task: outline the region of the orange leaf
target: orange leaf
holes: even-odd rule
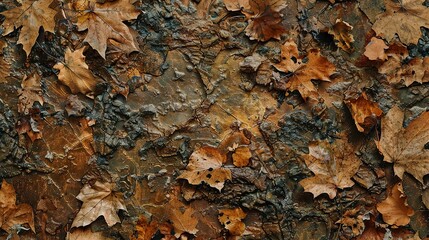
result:
[[[353,50],[352,46],[351,45],[354,41],[353,34],[352,36],[351,31],[353,28],[350,24],[340,19],[337,19],[335,24],[333,26],[329,31],[329,34],[333,35],[336,45],[342,49],[347,52],[352,52]]]
[[[219,210],[219,216],[218,218],[220,223],[225,226],[226,230],[227,229],[231,235],[236,236],[241,236],[244,232],[245,228],[245,224],[241,221],[246,217],[246,213],[240,208],[236,208],[234,209],[225,209]]]
[[[183,204],[179,201],[175,199],[174,199],[169,202],[169,217],[171,221],[173,224],[175,232],[175,237],[178,238],[185,232],[195,235],[198,231],[196,228],[198,221],[197,219],[193,217],[194,213],[195,213],[194,209]]]
[[[364,93],[356,99],[352,99],[344,100],[349,109],[355,122],[357,129],[361,132],[368,133],[373,126],[377,123],[377,119],[380,118],[383,112],[378,106],[378,104],[370,101],[365,93]]]
[[[414,211],[406,202],[406,197],[404,194],[401,183],[398,183],[393,186],[389,195],[385,200],[377,204],[377,209],[382,215],[384,221],[390,225],[403,226],[407,225],[410,221],[410,216],[414,215]]]
[[[388,57],[387,56],[385,52],[385,50],[389,48],[382,39],[379,39],[375,37],[372,37],[370,42],[369,42],[365,48],[364,56],[365,55],[370,60],[387,60]]]

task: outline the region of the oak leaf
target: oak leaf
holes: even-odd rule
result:
[[[385,200],[377,204],[377,209],[382,215],[384,222],[385,222],[391,225],[399,226],[403,226],[407,225],[410,221],[410,216],[414,215],[414,211],[406,202],[407,198],[404,194],[403,189],[401,183],[398,183],[393,186],[389,195]]]
[[[197,218],[193,217],[195,210],[190,207],[185,205],[176,199],[174,199],[169,202],[169,217],[174,227],[175,235],[176,238],[179,238],[182,234],[186,232],[194,235],[199,231],[196,228],[198,222]]]
[[[282,46],[281,56],[282,60],[279,64],[275,64],[274,67],[278,70],[287,73],[293,73],[293,75],[289,78],[287,82],[283,82],[277,83],[277,88],[284,90],[298,90],[301,95],[305,100],[308,98],[317,98],[318,95],[317,90],[311,80],[315,80],[330,81],[329,77],[335,73],[335,66],[324,57],[320,55],[319,49],[311,49],[307,55],[299,55],[297,46],[291,39]],[[307,59],[307,63],[303,61],[306,56]]]
[[[103,3],[99,3],[92,0],[88,1],[79,1],[73,5],[73,8],[82,14],[77,16],[77,21],[78,31],[88,30],[86,37],[84,40],[104,58],[106,53],[107,43],[110,39],[114,45],[120,45],[120,48],[128,53],[130,52],[139,50],[138,45],[128,26],[123,23],[125,21],[136,19],[140,13],[130,2],[129,0],[111,1]]]
[[[234,209],[223,209],[219,210],[219,214],[218,218],[220,223],[228,230],[231,235],[236,236],[241,236],[244,232],[245,228],[245,224],[241,221],[246,217],[247,214],[240,208],[236,208]]]
[[[80,93],[88,95],[92,93],[95,89],[98,82],[99,82],[93,75],[88,66],[85,62],[85,57],[83,54],[84,48],[81,48],[72,52],[68,47],[65,53],[65,58],[64,62],[57,63],[53,68],[59,70],[58,79],[64,84],[70,88],[71,92],[75,94]]]
[[[224,181],[232,179],[231,171],[228,169],[222,167],[222,165],[226,160],[226,155],[222,153],[216,148],[205,146],[198,149],[191,154],[186,170],[177,178],[182,179],[187,179],[190,184],[194,185],[198,185],[204,182],[220,191],[224,186]]]
[[[420,27],[429,27],[429,8],[423,6],[424,0],[403,0],[399,1],[391,0],[385,0],[386,11],[378,16],[376,21],[372,27],[378,36],[385,38],[389,42],[394,38],[396,33],[398,35],[401,42],[407,45],[412,43],[416,45],[421,35]]]
[[[365,48],[365,50],[364,55],[370,60],[387,60],[388,57],[386,53],[385,54],[385,50],[389,48],[382,39],[376,38],[377,37],[372,37],[370,42],[369,42]]]
[[[27,55],[28,56],[39,35],[39,30],[41,26],[45,30],[43,31],[54,32],[55,23],[54,16],[56,15],[56,11],[48,7],[54,0],[25,0],[20,7],[17,7],[0,13],[2,15],[6,17],[6,20],[2,24],[4,28],[3,36],[8,35],[16,29],[22,26],[20,35],[17,43],[23,45],[23,48]]]
[[[377,103],[368,100],[366,93],[362,93],[357,99],[350,99],[344,100],[349,109],[351,113],[358,131],[368,133],[372,127],[376,124],[378,119],[380,118],[383,113],[381,109],[379,108]]]
[[[3,179],[2,184],[0,190],[0,228],[4,230],[9,233],[11,232],[12,228],[16,225],[28,224],[33,232],[35,232],[34,220],[34,216],[33,211],[31,206],[27,204],[22,204],[16,205],[16,193],[12,185],[8,183]]]
[[[243,9],[242,12],[248,19],[248,25],[245,30],[246,35],[252,40],[264,41],[268,41],[272,38],[280,40],[281,35],[287,31],[282,24],[282,14],[279,12],[288,6],[284,0],[249,0],[249,9]]]
[[[72,224],[72,227],[77,227],[86,226],[90,224],[98,218],[98,217],[103,216],[106,221],[107,225],[110,227],[121,221],[120,220],[117,211],[122,210],[127,211],[121,194],[112,190],[116,185],[113,183],[103,183],[96,181],[94,185],[86,184],[81,190],[79,194],[76,198],[84,202],[79,211]]]
[[[353,51],[353,48],[351,44],[354,42],[353,34],[352,36],[351,32],[353,28],[350,24],[337,18],[336,22],[329,31],[328,33],[332,35],[333,35],[336,45],[345,51],[349,53]]]
[[[24,78],[21,85],[22,89],[18,90],[18,112],[20,113],[29,114],[29,110],[32,108],[34,103],[39,102],[42,106],[44,103],[44,99],[42,95],[41,80],[41,76],[36,73],[34,73],[29,76]]]
[[[381,122],[381,139],[376,143],[379,150],[384,157],[384,161],[391,163],[394,163],[394,171],[397,176],[402,179],[405,171],[414,176],[417,180],[423,183],[423,177],[427,174],[429,174],[429,150],[424,147],[429,141],[429,112],[425,112],[409,123],[409,124],[405,129],[403,126],[404,114],[401,109],[395,106],[388,112]]]
[[[354,186],[354,183],[351,179],[357,172],[361,163],[358,157],[355,155],[353,147],[344,139],[338,139],[332,144],[330,144],[326,141],[313,142],[309,144],[309,153],[304,160],[307,166],[315,175],[315,176],[301,180],[300,183],[306,192],[311,192],[316,197],[324,193],[328,194],[329,198],[333,199],[337,193],[337,189],[342,189]]]

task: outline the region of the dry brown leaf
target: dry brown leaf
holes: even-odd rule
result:
[[[40,74],[34,73],[29,76],[24,78],[21,85],[22,89],[18,90],[18,112],[20,113],[24,113],[25,115],[29,114],[29,110],[33,107],[34,102],[39,102],[42,106],[44,103],[44,99],[42,95],[41,80]]]
[[[179,238],[182,234],[186,232],[195,235],[198,231],[196,227],[199,221],[193,216],[195,212],[190,206],[187,206],[175,199],[174,199],[169,202],[169,217],[174,227],[175,235],[176,238]]]
[[[7,77],[9,76],[10,68],[11,64],[6,61],[4,57],[4,50],[3,50],[7,45],[8,44],[4,41],[0,40],[0,83],[5,82],[6,78]]]
[[[298,90],[301,95],[305,100],[309,98],[317,98],[318,95],[317,90],[311,80],[315,80],[330,81],[329,77],[335,72],[335,66],[326,59],[325,57],[321,56],[319,50],[315,49],[311,49],[307,55],[307,56],[299,55],[297,46],[292,40],[288,40],[282,47],[282,53],[281,51],[282,61],[278,64],[274,65],[278,70],[286,73],[291,72],[294,74],[285,82],[279,82],[277,88],[284,90]],[[303,60],[306,56],[308,61],[304,63]]]
[[[102,4],[94,1],[89,1],[83,0],[73,4],[73,8],[77,11],[83,13],[77,16],[77,21],[78,31],[89,30],[84,41],[88,43],[93,49],[97,50],[102,57],[105,58],[108,40],[112,41],[112,44],[119,45],[120,49],[121,49],[128,53],[134,51],[139,51],[138,44],[135,40],[128,26],[122,22],[125,21],[136,19],[140,12],[131,4],[129,0],[113,1],[109,1]]]
[[[241,13],[245,14],[248,19],[248,25],[245,30],[246,34],[251,40],[266,41],[270,40],[272,38],[280,40],[281,35],[286,32],[286,31],[282,24],[282,14],[279,12],[287,6],[286,1],[282,0],[249,0],[249,4],[250,8],[243,9]]]
[[[384,221],[390,225],[403,226],[407,225],[410,221],[410,216],[414,215],[414,211],[406,202],[407,197],[404,194],[403,189],[401,183],[398,183],[393,186],[389,195],[385,200],[377,204],[377,209],[382,215]]]
[[[386,53],[385,54],[385,50],[389,48],[382,39],[376,38],[377,37],[372,37],[370,42],[369,42],[365,48],[365,50],[364,55],[370,60],[387,60],[388,57]]]
[[[104,236],[103,236],[102,232],[94,232],[89,228],[77,228],[72,231],[67,233],[66,240],[106,240],[111,239]]]
[[[361,235],[365,229],[364,217],[363,215],[359,213],[360,209],[360,207],[356,207],[356,208],[348,210],[344,213],[342,218],[338,221],[337,220],[336,224],[341,224],[344,233],[347,233],[347,236],[349,239]]]
[[[333,26],[329,31],[329,34],[333,35],[336,45],[345,51],[349,53],[353,51],[353,48],[351,44],[354,42],[353,34],[352,36],[351,32],[353,28],[350,24],[340,19],[337,19],[335,24]]]
[[[306,155],[305,162],[307,166],[315,175],[315,176],[301,180],[300,183],[306,192],[311,192],[316,197],[324,193],[328,194],[329,198],[333,199],[337,193],[337,188],[342,189],[350,187],[354,185],[354,183],[351,179],[357,172],[361,163],[359,159],[355,154],[353,147],[344,139],[338,139],[332,144],[330,144],[326,141],[312,142],[309,146],[309,155]]]
[[[396,55],[390,53],[388,59],[385,63],[378,68],[379,73],[386,74],[388,79],[389,83],[394,84],[404,83],[407,87],[416,82],[420,83],[429,82],[429,57],[421,58],[415,58],[405,63],[404,64],[402,60],[407,56]]]
[[[234,153],[232,154],[233,164],[237,167],[244,167],[248,165],[249,163],[249,161],[252,156],[252,154],[249,148],[244,146],[243,146],[235,149]]]
[[[119,192],[112,191],[115,186],[115,183],[103,183],[96,181],[94,185],[86,184],[81,190],[79,194],[76,198],[84,202],[79,211],[72,224],[72,228],[75,227],[87,226],[97,219],[98,217],[103,216],[106,221],[107,225],[110,227],[121,221],[120,220],[117,211],[122,210],[127,211],[127,210],[123,201],[122,196]]]
[[[404,113],[396,106],[390,110],[382,120],[381,127],[381,139],[377,143],[377,147],[384,157],[384,161],[391,163],[394,163],[394,171],[397,176],[402,179],[405,171],[411,174],[419,181],[423,184],[423,177],[429,173],[429,150],[425,149],[425,145],[429,140],[429,112],[425,112],[408,124],[407,128],[403,128]]]
[[[398,34],[401,42],[407,45],[412,43],[416,45],[421,35],[420,27],[429,27],[429,8],[423,6],[424,0],[403,0],[399,1],[391,0],[385,0],[386,11],[378,16],[377,19],[372,28],[376,32],[378,36],[385,38],[389,42]]]
[[[148,222],[144,216],[141,216],[137,222],[135,228],[135,232],[137,233],[137,237],[131,236],[131,240],[151,240],[152,238],[158,230],[158,222],[155,220],[150,221],[150,223],[148,223]]]
[[[58,79],[64,84],[69,87],[73,94],[80,93],[88,95],[95,91],[96,86],[99,81],[94,77],[88,66],[85,62],[85,56],[83,55],[84,47],[72,52],[68,47],[65,53],[65,62],[54,65],[54,69],[59,70]]]
[[[344,100],[349,109],[351,113],[358,131],[368,133],[371,129],[377,122],[383,113],[381,109],[377,106],[379,105],[369,100],[365,92],[356,99],[352,99]]]
[[[198,185],[204,182],[220,191],[224,186],[224,181],[232,179],[231,171],[228,169],[222,167],[222,165],[226,160],[226,155],[222,153],[216,148],[208,146],[204,146],[194,151],[190,157],[186,170],[177,178],[182,179],[186,179],[190,184],[194,185]]]
[[[219,210],[219,216],[218,218],[220,223],[228,230],[231,235],[236,236],[241,236],[244,232],[245,228],[245,224],[241,221],[246,217],[247,214],[240,208],[236,208],[234,209],[223,209]]]
[[[2,229],[9,233],[11,233],[12,228],[16,225],[28,224],[33,232],[35,232],[34,220],[34,216],[33,211],[31,206],[27,204],[22,204],[16,205],[16,193],[13,186],[7,182],[3,178],[2,184],[0,190],[0,229]]]
[[[38,109],[32,109],[29,111],[29,115],[19,118],[16,124],[16,129],[19,134],[26,134],[30,139],[33,142],[38,139],[41,139],[43,135],[42,136],[42,131],[44,126],[43,121],[40,116],[40,110]]]
[[[50,8],[49,7],[53,0],[39,0],[35,1],[31,0],[25,0],[20,7],[17,7],[0,13],[0,14],[5,16],[6,20],[2,24],[4,28],[3,36],[7,35],[11,33],[16,29],[22,26],[21,31],[17,43],[23,45],[23,48],[27,55],[28,56],[39,35],[39,31],[40,27],[43,27],[44,31],[54,32],[55,23],[54,16],[56,15],[56,11]]]
[[[250,5],[249,0],[223,0],[224,4],[228,11],[239,11],[245,9],[250,9]]]

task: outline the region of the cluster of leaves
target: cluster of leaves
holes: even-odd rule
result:
[[[0,48],[4,57],[3,48],[22,44],[22,53],[28,61],[34,55],[42,37],[61,39],[64,56],[47,53],[56,60],[41,70],[38,64],[25,61],[30,67],[17,74],[17,67],[1,58],[0,83],[13,73],[22,79],[15,101],[17,114],[16,132],[21,135],[20,142],[30,151],[46,148],[45,159],[69,161],[82,172],[92,163],[98,171],[108,169],[108,178],[90,171],[80,174],[77,181],[63,166],[45,171],[71,175],[64,184],[75,181],[80,189],[73,197],[82,202],[70,226],[69,239],[105,239],[103,235],[86,228],[102,216],[110,229],[123,221],[133,222],[131,239],[152,239],[154,235],[167,239],[185,238],[195,236],[203,240],[211,234],[234,237],[265,238],[273,226],[263,224],[275,222],[282,238],[288,238],[282,230],[288,220],[305,218],[305,210],[287,209],[289,188],[297,189],[297,197],[306,198],[304,192],[313,194],[312,203],[320,203],[319,215],[329,213],[330,204],[344,204],[348,209],[333,217],[341,232],[340,238],[383,239],[389,235],[419,238],[418,231],[410,221],[417,211],[407,201],[407,194],[403,187],[407,173],[417,181],[420,199],[427,211],[429,198],[425,176],[429,174],[429,112],[425,108],[409,119],[409,112],[396,93],[416,86],[426,88],[429,81],[429,57],[414,57],[409,54],[409,45],[418,43],[422,27],[429,28],[429,8],[420,0],[384,0],[385,10],[376,14],[363,7],[365,1],[305,1],[269,0],[222,0],[216,14],[222,17],[217,22],[207,16],[211,7],[216,7],[215,1],[172,1],[173,9],[165,7],[167,1],[154,4],[151,10],[138,10],[145,2],[122,0],[102,1],[88,0],[25,0],[0,13],[5,17]],[[189,74],[175,68],[166,76],[191,88],[186,94],[169,86],[180,94],[183,103],[162,108],[149,104],[134,112],[121,102],[128,101],[130,89],[146,84],[141,90],[155,93],[152,97],[173,92],[159,92],[150,82],[164,86],[169,84],[132,66],[142,64],[137,57],[131,61],[133,53],[145,55],[149,48],[145,38],[162,36],[171,53],[170,58],[179,61],[174,51],[180,49],[190,65],[182,69],[197,74],[206,90],[198,107],[186,102],[187,94],[199,92],[187,80]],[[174,170],[159,170],[157,175],[147,175],[149,189],[153,179],[168,174],[168,179],[153,201],[140,207],[144,200],[126,190],[128,182],[142,181],[137,171],[124,177],[119,174],[144,162],[121,152],[133,151],[134,145],[121,148],[107,144],[110,139],[108,133],[123,141],[139,139],[147,131],[139,156],[145,155],[147,149],[154,149],[156,156],[147,157],[153,166],[162,157],[181,156],[185,165],[176,165]],[[16,203],[15,189],[4,180],[0,190],[0,227],[12,236],[27,227],[36,232],[32,206]],[[269,138],[281,136],[288,113],[298,106],[318,122],[304,141],[304,151],[293,151],[280,140],[271,143]],[[331,3],[339,11],[354,11],[360,3],[365,24],[371,24],[365,33],[354,18],[344,19],[336,16],[328,26],[320,16],[306,16],[307,12],[325,9]],[[175,21],[162,26],[168,29],[181,24],[181,31],[169,38],[154,30],[152,19],[160,15]],[[338,131],[330,135],[323,129],[333,114],[345,111],[351,116],[352,122],[343,121]],[[172,141],[185,138],[174,134],[192,130],[204,137],[191,147],[188,139],[174,151],[163,140]],[[378,149],[388,167],[383,167],[380,156],[372,153],[374,164],[364,157],[352,134],[359,135],[360,144]],[[185,104],[193,111],[182,125],[180,116],[172,120],[167,118],[170,108],[180,112]],[[320,39],[320,33],[329,35],[337,51],[327,51]],[[120,167],[104,163],[105,158],[116,159],[120,153],[128,163]],[[368,75],[345,77],[371,71],[377,78],[374,84],[362,83]],[[228,76],[214,64],[234,63]],[[371,197],[347,202],[348,193],[356,193]],[[57,126],[64,126],[68,124],[71,130],[57,139]],[[142,29],[131,28],[129,23],[145,17]],[[221,59],[231,48],[239,60]],[[378,103],[387,91],[394,100]],[[286,17],[296,7],[291,28]],[[414,231],[394,232],[407,224]],[[125,221],[121,211],[134,215]],[[290,176],[288,184],[281,181],[286,173]],[[222,121],[213,123],[209,117],[219,117]],[[375,187],[387,178],[389,185]],[[233,26],[234,20],[242,18],[242,23]],[[134,96],[134,104],[140,106],[139,98]],[[233,99],[232,104],[224,106],[229,102],[221,97]],[[299,173],[293,173],[294,165],[299,166]],[[37,206],[44,214],[50,209]],[[46,231],[46,224],[39,223],[41,230]],[[210,135],[202,135],[208,125]],[[121,64],[126,66],[124,71],[117,70]],[[228,130],[218,131],[224,123]],[[282,166],[283,157],[291,158]],[[189,9],[183,17],[180,9]],[[54,153],[59,148],[65,155]],[[239,84],[237,76],[246,80]],[[218,142],[210,140],[217,134]],[[235,121],[228,122],[227,118],[232,116]],[[45,136],[51,136],[52,146]],[[220,80],[212,80],[217,73]],[[158,68],[167,69],[167,63]],[[168,123],[166,127],[156,121]]]

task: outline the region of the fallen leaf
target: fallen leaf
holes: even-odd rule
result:
[[[379,73],[386,74],[387,76],[387,80],[392,84],[397,84],[402,83],[407,87],[416,82],[420,83],[429,82],[429,57],[421,58],[415,58],[409,61],[405,62],[401,61],[407,56],[395,55],[389,55],[388,60],[384,63],[378,69]]]
[[[277,88],[291,91],[298,90],[303,99],[313,98],[317,98],[318,95],[317,90],[311,80],[315,80],[330,81],[329,77],[335,72],[335,66],[326,59],[325,57],[321,56],[319,50],[315,49],[311,49],[306,56],[305,55],[299,55],[297,46],[292,40],[288,40],[282,47],[281,58],[282,59],[280,63],[273,66],[278,70],[287,73],[291,72],[293,74],[288,80],[277,83]],[[308,58],[307,62],[302,61],[305,57]]]
[[[249,161],[252,156],[252,154],[249,148],[244,146],[243,146],[235,149],[234,153],[232,154],[233,164],[237,167],[244,167],[248,165],[249,163]]]
[[[0,83],[5,82],[6,78],[7,77],[9,76],[10,68],[11,64],[5,60],[4,55],[3,49],[7,46],[7,43],[4,41],[0,40]]]
[[[357,172],[361,163],[359,159],[355,154],[353,147],[344,139],[338,139],[332,144],[330,144],[326,141],[313,142],[309,144],[309,153],[305,159],[306,166],[316,175],[300,181],[300,183],[306,192],[311,192],[315,198],[321,194],[326,193],[331,200],[337,195],[337,189],[342,189],[350,187],[354,185],[354,183],[351,179]]]
[[[104,58],[106,52],[108,40],[111,40],[113,44],[120,45],[120,48],[128,53],[134,51],[139,51],[138,44],[135,40],[128,26],[122,22],[125,21],[136,19],[140,12],[131,4],[129,0],[113,1],[109,1],[104,3],[100,3],[93,1],[88,1],[84,0],[73,4],[73,8],[80,13],[77,17],[77,21],[78,31],[88,30],[86,37],[84,40]]]
[[[228,11],[239,11],[245,9],[250,9],[250,5],[249,0],[223,0],[224,4]]]
[[[369,42],[365,48],[365,50],[364,55],[370,60],[387,60],[387,55],[385,52],[385,50],[389,48],[382,39],[376,38],[377,37],[372,37],[370,42]]]
[[[252,40],[264,41],[268,41],[272,38],[280,40],[281,35],[287,31],[282,25],[282,15],[280,11],[287,7],[286,1],[280,0],[249,0],[249,8],[243,9],[242,12],[248,19],[248,25],[245,30],[246,35]]]
[[[86,184],[81,190],[79,194],[76,198],[84,202],[79,211],[72,224],[72,228],[75,227],[87,226],[97,219],[98,217],[103,216],[106,221],[107,225],[110,227],[121,221],[120,220],[117,211],[122,210],[127,211],[122,198],[122,195],[118,192],[113,191],[114,186],[115,188],[115,183],[103,183],[96,181],[94,185]]]
[[[61,62],[56,64],[53,68],[59,70],[58,79],[64,84],[70,88],[71,92],[75,94],[80,93],[88,95],[94,91],[98,82],[99,82],[93,75],[88,66],[85,62],[85,56],[83,55],[84,47],[72,52],[68,47],[65,53],[65,62]]]
[[[205,146],[198,149],[191,154],[186,170],[177,178],[180,179],[186,179],[190,184],[194,185],[198,185],[204,182],[220,191],[224,186],[224,181],[232,179],[231,171],[228,169],[222,167],[222,165],[226,160],[226,156],[217,149],[209,146]]]
[[[29,111],[29,115],[23,116],[19,118],[16,124],[16,129],[19,134],[25,134],[30,138],[31,142],[33,142],[38,139],[42,139],[43,136],[42,131],[44,126],[43,121],[40,116],[40,110],[38,109],[32,109]]]
[[[11,233],[12,228],[16,225],[28,224],[33,232],[35,232],[34,220],[34,216],[33,211],[31,206],[27,204],[22,204],[16,205],[16,193],[12,185],[8,183],[3,178],[2,184],[0,190],[0,228],[4,230],[9,233]]]
[[[377,106],[379,105],[369,100],[365,92],[356,99],[350,99],[344,100],[349,109],[351,113],[358,131],[368,133],[371,129],[377,122],[383,113],[381,109]]]
[[[72,231],[67,233],[66,240],[106,240],[111,239],[104,236],[103,236],[102,232],[93,232],[90,228],[86,228],[82,229],[83,228],[77,228]]]
[[[33,107],[34,102],[39,102],[42,106],[44,103],[44,99],[42,93],[41,82],[41,78],[39,74],[35,73],[34,73],[29,76],[24,78],[21,85],[22,89],[18,89],[18,112],[20,113],[24,113],[25,115],[29,114],[29,110]]]
[[[199,231],[196,228],[198,221],[197,219],[193,217],[195,210],[190,207],[185,205],[179,201],[174,199],[169,202],[169,217],[174,227],[175,235],[176,238],[179,238],[182,234],[186,232],[194,235]]]
[[[49,7],[53,0],[25,0],[20,7],[17,7],[0,13],[2,15],[6,17],[6,18],[2,25],[4,28],[3,36],[7,35],[11,33],[16,29],[22,26],[21,31],[17,43],[23,45],[23,48],[27,55],[28,56],[39,35],[39,30],[41,26],[45,30],[43,31],[54,32],[55,22],[54,18],[57,12]]]
[[[384,0],[386,11],[378,16],[372,27],[378,36],[382,37],[389,42],[395,38],[396,33],[399,37],[401,42],[407,45],[412,44],[417,44],[418,41],[421,35],[420,27],[429,27],[429,8],[423,6],[424,0],[403,0],[399,1],[389,0]]]
[[[219,216],[218,218],[220,223],[228,230],[231,235],[236,236],[241,236],[244,232],[246,226],[245,225],[242,221],[246,216],[247,214],[240,208],[236,208],[234,209],[223,209],[219,210]]]
[[[396,106],[390,110],[382,120],[381,125],[381,139],[376,143],[379,150],[384,157],[384,161],[391,163],[394,163],[394,171],[397,176],[402,179],[404,172],[407,172],[414,176],[417,180],[423,183],[423,177],[429,173],[429,150],[425,149],[425,145],[429,140],[429,112],[425,112],[409,123],[409,125],[405,128],[403,127],[404,113]]]
[[[329,31],[328,33],[334,36],[335,44],[342,49],[347,52],[352,52],[353,50],[352,44],[354,41],[353,34],[352,36],[351,32],[353,28],[350,24],[337,18],[336,22]]]
[[[341,224],[341,228],[342,228],[344,233],[346,233],[348,238],[350,239],[354,237],[356,237],[362,234],[365,230],[364,215],[360,214],[360,207],[356,207],[356,208],[348,210],[344,213],[341,219],[336,222],[336,224]]]
[[[158,230],[158,226],[157,228],[158,222],[154,220],[153,220],[148,223],[148,222],[144,216],[141,216],[137,222],[135,227],[136,237],[132,236],[131,239],[132,240],[151,240],[152,238]]]
[[[414,211],[406,202],[407,198],[404,194],[403,189],[401,183],[398,183],[393,186],[389,195],[385,200],[377,204],[377,209],[382,215],[384,221],[390,225],[403,226],[407,225],[410,221],[410,216],[414,215]]]

